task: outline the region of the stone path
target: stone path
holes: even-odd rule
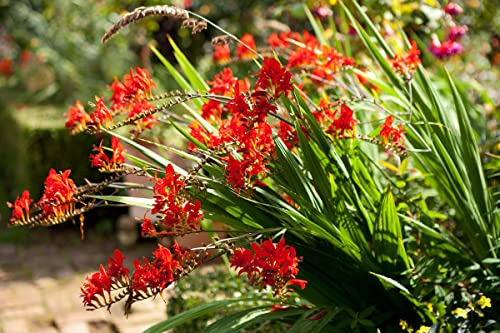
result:
[[[109,256],[118,245],[114,242],[101,236],[88,234],[84,241],[80,241],[77,229],[65,230],[30,230],[28,238],[14,243],[0,243],[0,333],[134,333],[139,332],[166,318],[166,308],[161,298],[147,300],[135,303],[128,318],[123,315],[123,307],[121,303],[111,308],[111,313],[103,309],[90,312],[84,310],[80,296],[80,288],[86,274],[92,271],[96,271],[101,263],[106,263]],[[156,244],[145,243],[136,245],[131,249],[120,248],[127,258],[126,265],[132,268],[132,260],[143,255],[149,256]]]

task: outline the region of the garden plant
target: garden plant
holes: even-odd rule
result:
[[[41,199],[32,198],[26,190],[12,204],[12,226],[49,226],[69,221],[79,222],[83,238],[86,211],[115,204],[144,207],[147,214],[137,217],[143,237],[159,239],[207,232],[213,241],[195,248],[159,245],[152,255],[134,261],[134,267],[124,267],[122,254],[118,248],[98,271],[87,276],[80,291],[86,310],[106,309],[121,301],[127,313],[139,300],[166,295],[166,290],[204,264],[221,257],[237,279],[244,278],[257,292],[199,304],[149,328],[146,333],[162,332],[224,308],[228,314],[203,327],[203,332],[236,332],[270,326],[293,332],[499,332],[500,311],[500,213],[497,207],[498,187],[485,176],[485,159],[481,156],[478,136],[471,119],[472,101],[444,66],[431,72],[422,67],[422,54],[443,58],[459,53],[456,34],[448,39],[450,49],[433,41],[429,50],[399,29],[399,43],[390,45],[364,10],[355,0],[336,3],[343,16],[342,26],[349,26],[360,42],[354,46],[336,37],[337,23],[318,20],[307,7],[303,7],[313,32],[276,31],[259,44],[250,33],[237,37],[193,11],[165,5],[142,7],[121,16],[101,40],[112,44],[112,37],[124,28],[152,15],[179,21],[179,29],[190,29],[193,35],[208,28],[221,33],[213,39],[213,63],[218,73],[210,78],[203,77],[171,38],[176,65],[150,46],[180,90],[159,92],[153,74],[138,66],[108,84],[109,97],[96,96],[88,108],[80,100],[68,109],[66,125],[71,134],[110,136],[109,148],[102,140],[89,152],[91,165],[108,175],[105,181],[78,185],[71,179],[71,170],[49,171]],[[154,127],[172,127],[187,142],[184,150],[154,137]],[[134,197],[126,191],[137,187],[150,192],[150,196]],[[127,175],[139,175],[145,180],[139,184],[126,181]],[[451,2],[443,10],[453,17],[452,9]],[[222,230],[228,237],[216,236]]]

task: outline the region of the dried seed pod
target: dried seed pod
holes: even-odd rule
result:
[[[214,47],[217,46],[222,46],[228,44],[231,40],[231,36],[225,35],[221,35],[213,38],[211,42]]]
[[[198,21],[194,27],[192,29],[192,34],[196,34],[206,29],[207,29],[207,23],[204,21]]]
[[[179,8],[174,7],[166,5],[156,5],[158,6],[142,7],[138,7],[133,11],[129,13],[125,14],[120,17],[119,21],[114,24],[106,33],[102,38],[102,43],[106,42],[120,30],[129,25],[149,16],[162,16],[171,17],[177,19],[182,19],[186,20],[189,19],[189,14],[185,9]]]

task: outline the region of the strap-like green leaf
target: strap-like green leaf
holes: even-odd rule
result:
[[[239,299],[221,300],[208,303],[197,306],[172,317],[153,326],[145,330],[143,333],[162,333],[170,329],[203,316],[219,309],[224,308],[234,303],[247,302],[253,302],[258,299],[252,298],[250,299]]]

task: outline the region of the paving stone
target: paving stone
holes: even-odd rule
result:
[[[33,280],[35,285],[43,290],[44,289],[56,288],[58,286],[59,282],[55,278],[51,277],[41,277]]]
[[[67,313],[73,309],[73,304],[67,293],[63,290],[61,291],[48,293],[44,293],[44,298],[45,304],[49,311],[55,314],[60,313]]]
[[[33,283],[23,282],[9,282],[6,287],[1,289],[11,293],[8,297],[2,299],[2,304],[3,308],[24,306],[31,305],[41,303],[42,299],[41,294],[39,290]]]
[[[115,333],[117,332],[116,328],[113,323],[106,321],[103,320],[99,321],[94,321],[89,323],[89,325],[91,333]]]
[[[166,314],[161,313],[157,312],[142,312],[140,313],[131,313],[128,317],[124,317],[118,318],[114,317],[113,321],[116,326],[121,332],[122,328],[133,327],[139,326],[143,327],[143,330],[157,323],[166,319]],[[142,333],[142,330],[138,331]]]
[[[69,323],[69,322],[59,327],[61,333],[91,333],[89,326],[84,322],[73,322]]]
[[[34,305],[36,306],[20,307],[4,309],[0,312],[0,319],[26,318],[36,318],[48,315],[47,314],[43,306],[39,305]]]
[[[35,332],[38,333],[59,333],[59,331],[54,327],[39,327],[35,329]]]
[[[15,318],[13,319],[3,320],[2,324],[3,328],[3,333],[27,333],[31,332],[28,322],[24,319]]]
[[[59,313],[54,314],[54,319],[57,326],[60,327],[73,322],[88,322],[105,320],[110,320],[108,313],[105,311],[86,311],[82,309],[80,310],[75,310],[69,313]]]

